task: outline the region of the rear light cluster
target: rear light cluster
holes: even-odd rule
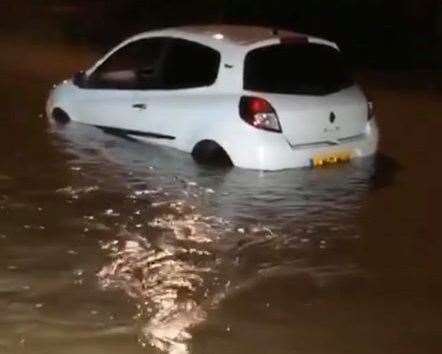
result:
[[[239,108],[240,112],[240,117],[247,123],[259,129],[275,132],[281,133],[282,131],[278,117],[275,110],[269,102],[264,99],[258,97],[244,96],[240,99],[240,104]]]

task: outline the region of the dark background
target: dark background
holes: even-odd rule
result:
[[[294,277],[287,275],[244,291],[242,296],[229,298],[218,311],[212,312],[210,324],[199,329],[192,344],[203,349],[197,353],[265,352],[270,345],[273,353],[442,354],[442,248],[440,206],[442,198],[440,144],[442,103],[441,46],[442,18],[440,1],[310,0],[285,2],[280,0],[134,1],[62,1],[0,0],[0,93],[3,110],[0,119],[0,299],[0,352],[41,354],[74,352],[145,353],[136,346],[136,334],[123,335],[120,329],[133,326],[133,309],[124,293],[103,293],[96,284],[96,271],[108,262],[96,241],[112,240],[132,214],[135,222],[146,223],[164,212],[151,214],[145,198],[132,205],[131,192],[144,188],[168,190],[177,175],[177,189],[188,178],[217,192],[211,200],[228,219],[245,218],[247,226],[272,224],[296,236],[301,248],[279,248],[280,241],[245,247],[246,273],[256,273],[265,262],[297,271]],[[249,182],[258,176],[244,171],[220,172],[196,168],[187,157],[101,135],[98,131],[73,124],[53,129],[43,110],[52,85],[93,64],[100,52],[128,35],[153,27],[208,22],[256,23],[285,27],[326,37],[338,42],[360,69],[358,80],[374,100],[381,137],[376,173],[369,184],[345,184],[360,174],[344,176],[348,170],[290,171],[263,179],[264,184]],[[83,234],[86,214],[111,227],[108,232],[100,228]],[[242,276],[236,268],[221,268],[220,279]],[[119,219],[108,219],[102,212],[111,207],[122,214]],[[101,186],[98,192],[75,194],[87,186]],[[165,168],[159,175],[145,169],[148,164]],[[84,270],[84,286],[77,286],[77,270]],[[116,314],[117,321],[106,331],[109,313]],[[219,249],[230,249],[230,237],[222,239]],[[329,266],[338,270],[336,277],[324,271]],[[19,289],[23,284],[31,284],[31,291]],[[327,240],[327,249],[321,249],[318,242]],[[78,250],[77,256],[67,255],[66,250]],[[143,214],[135,218],[135,209],[143,209]],[[163,182],[151,185],[152,176]],[[91,311],[96,309],[99,315],[91,317]],[[38,310],[35,303],[45,304]],[[201,207],[208,205],[203,197]]]
[[[57,36],[69,41],[93,43],[102,48],[109,47],[128,35],[152,28],[197,23],[213,23],[258,24],[285,28],[322,36],[338,42],[355,65],[362,67],[385,69],[442,69],[442,1],[438,0],[336,0],[332,1],[316,0],[234,0],[167,0],[127,0],[123,1],[87,0],[57,0],[49,1],[3,0],[0,5],[0,30],[5,31],[26,32],[31,35],[49,38]]]

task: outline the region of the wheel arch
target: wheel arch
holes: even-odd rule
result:
[[[66,110],[57,106],[54,106],[50,112],[50,118],[51,118],[58,123],[66,124],[70,122],[71,121],[71,117],[70,116],[66,111]]]
[[[217,141],[213,139],[208,138],[204,138],[196,142],[192,148],[191,154],[195,161],[199,163],[206,164],[224,165],[229,166],[233,166],[234,164],[231,157],[229,153],[222,144]]]

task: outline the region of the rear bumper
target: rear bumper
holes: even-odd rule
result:
[[[379,138],[378,127],[374,118],[366,125],[365,134],[358,139],[353,141],[330,146],[320,147],[311,147],[293,148],[282,134],[261,134],[258,136],[250,136],[242,141],[241,147],[228,151],[234,165],[243,168],[259,170],[277,170],[306,167],[311,166],[312,158],[319,155],[329,155],[343,153],[343,152],[351,154],[352,158],[359,158],[369,156],[375,154],[377,150]]]

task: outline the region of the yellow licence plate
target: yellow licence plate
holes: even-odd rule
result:
[[[347,163],[351,160],[352,156],[353,155],[349,152],[336,152],[334,153],[314,156],[311,160],[312,166],[315,167],[324,167],[332,165]]]

